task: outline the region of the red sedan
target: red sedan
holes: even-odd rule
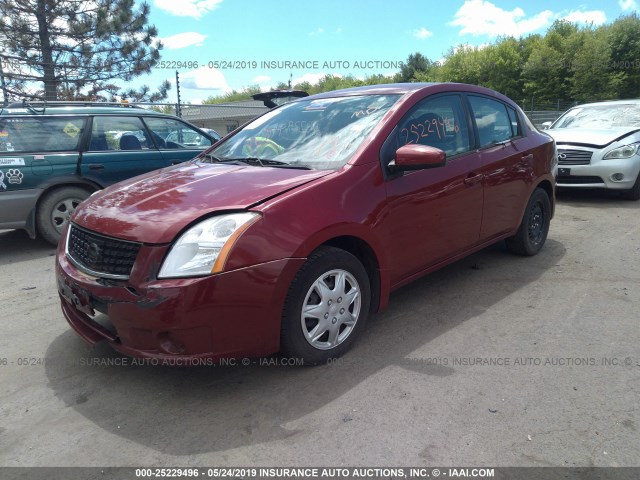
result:
[[[537,131],[515,103],[495,91],[463,84],[411,84],[371,86],[325,93],[293,101],[272,110],[237,130],[193,161],[137,177],[96,193],[76,210],[58,248],[56,273],[63,314],[80,336],[92,344],[104,339],[119,351],[132,356],[196,363],[208,359],[267,355],[279,351],[314,365],[345,353],[363,328],[368,315],[386,307],[391,291],[423,275],[503,239],[514,253],[534,256],[544,245],[554,209],[555,144],[551,138]]]

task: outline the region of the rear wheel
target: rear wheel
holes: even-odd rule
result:
[[[640,200],[640,172],[637,177],[633,187],[629,189],[622,192],[622,196],[624,199],[631,200],[635,201]]]
[[[544,189],[540,188],[536,188],[530,198],[526,208],[519,228],[515,235],[506,239],[507,248],[514,253],[525,256],[532,256],[538,253],[543,246],[546,240],[550,224],[551,216],[551,204],[548,195]]]
[[[284,307],[281,331],[281,349],[285,355],[303,360],[307,364],[318,364],[339,356],[346,352],[364,326],[370,307],[370,285],[367,273],[361,262],[353,255],[343,250],[331,247],[321,247],[309,257],[292,282]]]
[[[36,221],[39,234],[48,242],[52,244],[57,245],[64,229],[68,223],[71,216],[79,204],[92,194],[88,190],[78,187],[64,187],[52,191],[46,194],[40,203],[36,215]]]

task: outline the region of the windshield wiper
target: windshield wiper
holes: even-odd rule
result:
[[[218,163],[222,163],[230,161],[229,159],[217,157],[212,153],[204,153],[200,155],[193,159],[195,160],[208,161],[209,163],[213,162]]]
[[[250,165],[250,163],[245,161],[241,158],[226,158],[218,157],[211,153],[205,153],[200,156],[193,159],[195,161],[200,161],[208,163],[227,163],[233,165]]]
[[[299,165],[294,165],[289,163],[276,160],[266,159],[262,159],[255,157],[243,157],[238,158],[233,158],[225,159],[225,161],[236,161],[245,163],[251,165],[257,165],[263,167],[274,167],[283,168],[298,169],[311,170],[311,168],[307,166]]]

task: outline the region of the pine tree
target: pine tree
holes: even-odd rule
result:
[[[130,81],[134,77],[149,72],[159,59],[162,46],[157,39],[157,29],[152,25],[148,25],[149,6],[145,3],[136,8],[134,0],[1,0],[0,5],[0,42],[5,86],[10,95],[24,95],[24,88],[34,84],[42,89],[34,94],[48,100],[91,95],[98,98],[104,92],[112,96],[118,87],[113,84],[114,80]]]

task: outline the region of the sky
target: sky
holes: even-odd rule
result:
[[[449,49],[461,44],[477,46],[493,42],[501,35],[523,36],[543,32],[557,19],[600,25],[637,10],[640,0],[524,0],[516,1],[494,0],[439,1],[435,0],[324,0],[313,2],[282,0],[147,0],[151,7],[150,22],[158,28],[160,39],[164,45],[160,62],[150,74],[137,78],[131,86],[146,84],[155,89],[166,78],[174,85],[167,101],[176,102],[175,76],[176,66],[180,74],[181,98],[183,102],[199,103],[206,98],[257,84],[264,90],[290,80],[293,84],[306,80],[314,83],[326,74],[362,76],[395,73],[411,53],[420,52],[431,60],[441,60]]]

